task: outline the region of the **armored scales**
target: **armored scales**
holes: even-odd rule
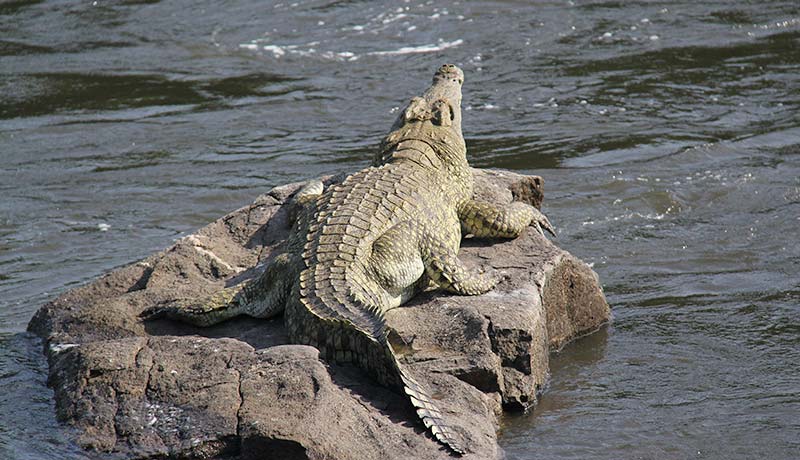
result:
[[[203,327],[243,314],[265,319],[283,313],[291,342],[312,345],[329,361],[356,363],[384,385],[402,389],[433,436],[457,454],[465,452],[458,433],[449,425],[425,389],[398,360],[387,337],[384,311],[399,306],[432,283],[455,294],[478,295],[492,289],[496,281],[491,275],[466,269],[457,257],[463,232],[479,237],[515,238],[528,226],[553,231],[546,217],[528,203],[516,202],[501,207],[473,200],[473,177],[466,158],[466,149],[461,128],[461,88],[464,77],[460,68],[447,63],[436,71],[431,86],[419,97],[413,98],[394,123],[391,131],[382,141],[372,165],[325,189],[320,181],[311,181],[296,194],[297,216],[285,250],[272,259],[261,276],[190,304],[161,307],[144,313],[148,316],[165,315]]]

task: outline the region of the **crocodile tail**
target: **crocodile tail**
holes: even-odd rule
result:
[[[397,359],[392,349],[392,354],[403,385],[403,390],[410,400],[415,409],[418,416],[422,421],[426,428],[430,430],[435,439],[449,448],[454,453],[460,455],[464,454],[465,450],[457,439],[453,430],[447,423],[438,407],[436,406],[428,392]]]
[[[348,356],[382,383],[391,386],[402,384],[403,389],[426,428],[430,430],[436,440],[448,447],[451,451],[459,455],[465,452],[456,438],[453,430],[444,420],[440,410],[436,406],[428,392],[399,361],[387,338],[388,329],[382,309],[377,307],[383,303],[379,296],[380,288],[376,286],[365,287],[355,281],[347,286],[348,295],[340,295],[335,286],[334,273],[318,279],[314,269],[305,269],[300,275],[298,302],[288,302],[286,310],[286,322],[290,337],[296,342],[311,344],[319,349],[322,355],[334,361],[349,361]],[[333,324],[338,324],[339,331],[332,331]],[[315,268],[320,271],[325,268],[318,264]],[[346,341],[343,336],[350,336]],[[401,381],[397,383],[397,375]]]

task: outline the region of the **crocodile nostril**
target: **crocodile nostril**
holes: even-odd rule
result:
[[[434,82],[450,82],[458,84],[459,86],[463,85],[463,74],[457,65],[451,64],[442,64],[437,70],[433,78]]]

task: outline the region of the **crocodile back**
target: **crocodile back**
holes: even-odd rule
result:
[[[454,452],[462,453],[463,449],[428,393],[400,363],[388,342],[384,311],[397,305],[416,291],[424,270],[420,242],[428,232],[441,232],[438,238],[457,251],[461,235],[456,208],[472,196],[472,176],[466,161],[466,150],[460,127],[460,88],[464,75],[456,66],[444,65],[436,74],[431,88],[407,107],[396,128],[383,142],[378,164],[353,174],[321,195],[313,206],[301,255],[300,277],[286,306],[285,320],[291,341],[316,346],[324,358],[337,362],[354,362],[384,385],[402,389],[431,433]],[[393,264],[385,264],[380,258],[384,244],[377,241],[384,241],[396,256]],[[407,251],[412,257],[402,257]]]
[[[306,308],[321,318],[331,321],[343,321],[375,340],[383,340],[384,333],[383,312],[390,303],[388,294],[367,271],[374,241],[399,222],[412,220],[419,214],[428,188],[424,174],[412,165],[394,164],[368,168],[350,176],[343,183],[333,186],[318,199],[317,212],[310,225],[302,255],[303,269],[301,273],[299,298]]]

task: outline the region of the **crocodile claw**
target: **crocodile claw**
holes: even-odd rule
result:
[[[138,316],[144,321],[149,321],[165,317],[168,315],[168,311],[170,307],[158,305],[151,307],[144,310]]]
[[[542,212],[535,208],[534,208],[534,217],[532,220],[531,225],[533,225],[542,236],[546,236],[544,234],[545,229],[549,233],[554,237],[557,237],[555,230],[549,220]]]
[[[502,275],[499,271],[495,269],[490,267],[490,268],[484,270],[483,275],[487,280],[491,287],[490,290],[493,289],[504,279]]]

